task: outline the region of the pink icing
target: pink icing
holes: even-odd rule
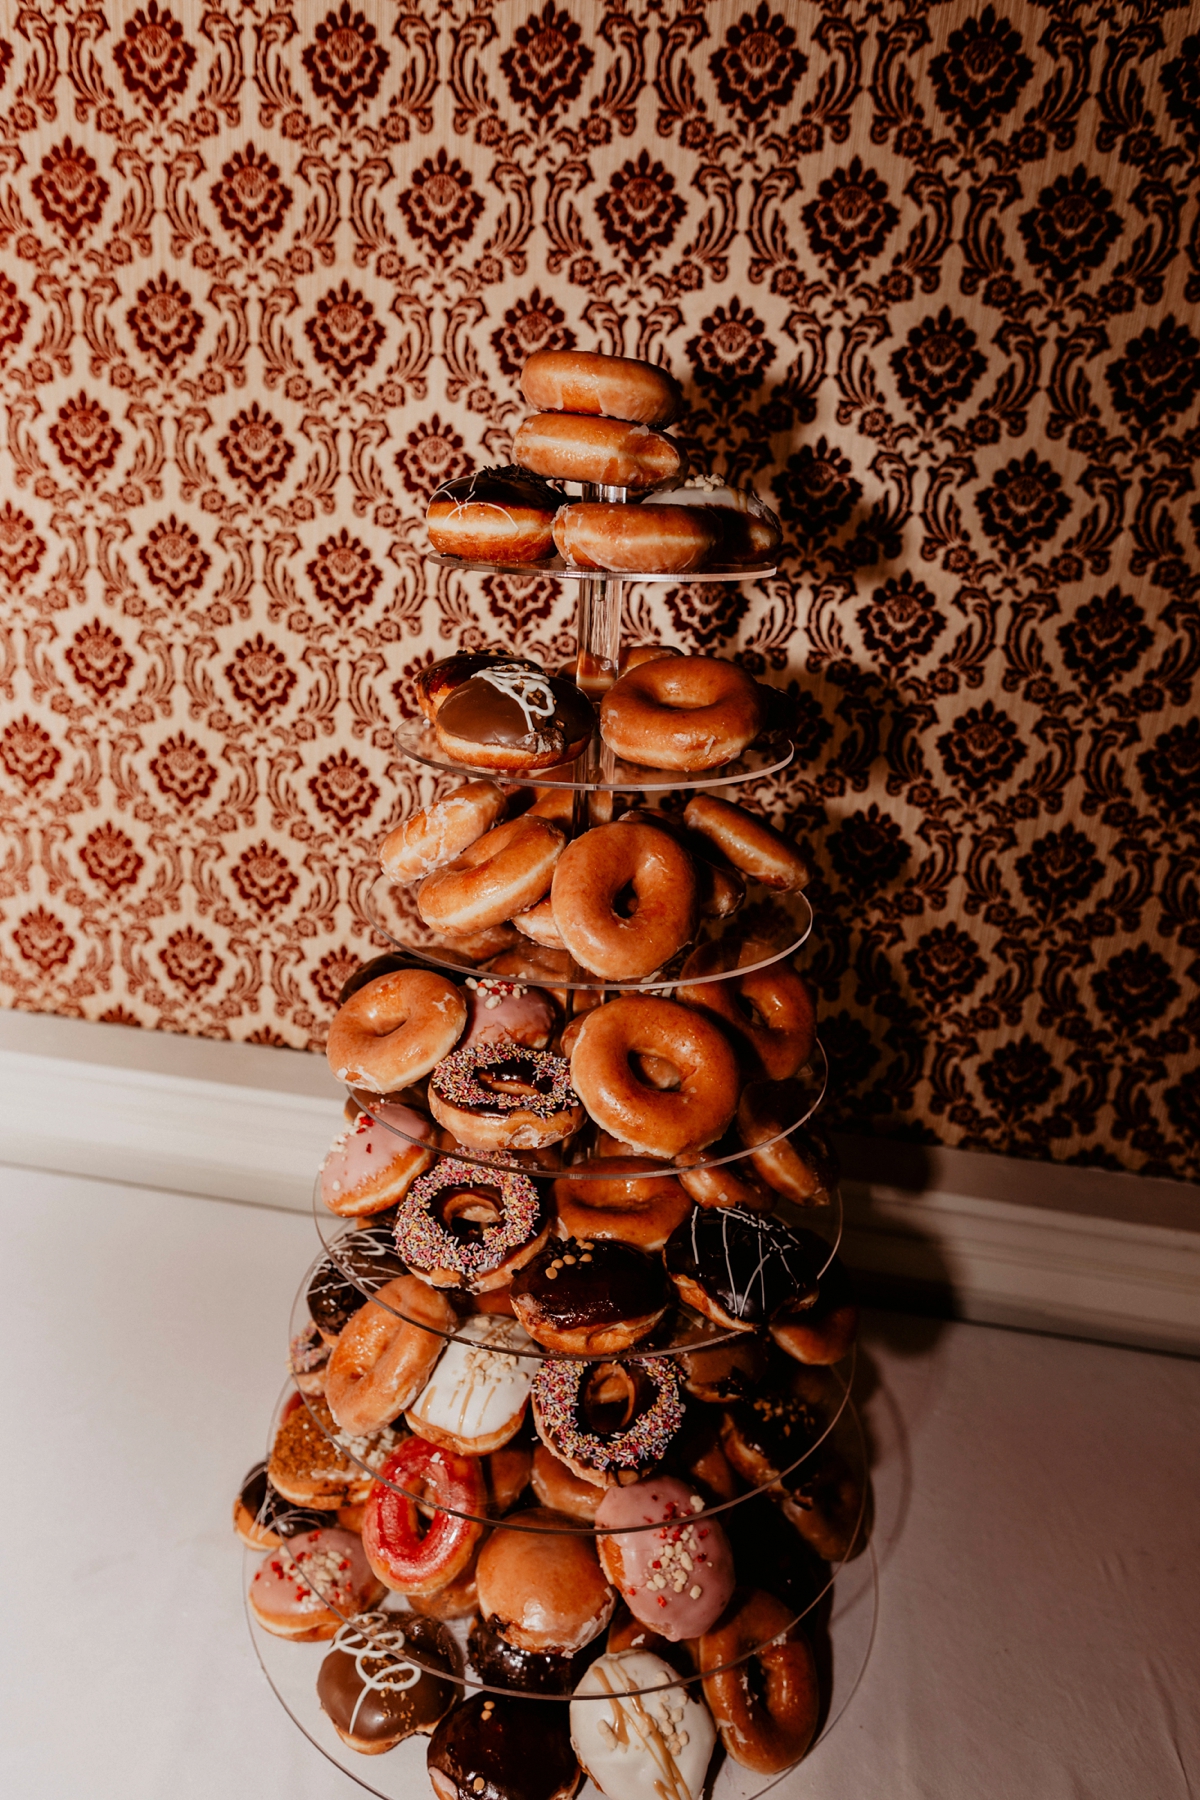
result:
[[[353,1126],[335,1140],[321,1168],[321,1190],[323,1202],[331,1206],[342,1204],[360,1189],[376,1180],[390,1168],[413,1156],[412,1147],[401,1137],[381,1126],[364,1113],[360,1113]],[[429,1138],[433,1130],[432,1122],[405,1105],[394,1103],[388,1106],[388,1117],[400,1131],[420,1139]]]
[[[696,1491],[673,1477],[662,1477],[607,1489],[594,1518],[597,1528],[614,1531],[613,1542],[620,1552],[623,1573],[619,1588],[633,1616],[672,1642],[697,1637],[710,1629],[726,1606],[735,1586],[733,1555],[727,1537],[715,1519],[696,1516],[703,1510]],[[659,1530],[621,1530],[662,1520]]]
[[[251,1582],[251,1597],[264,1613],[295,1618],[330,1610],[349,1616],[361,1610],[379,1591],[379,1584],[370,1567],[359,1537],[341,1529],[324,1529],[298,1535],[267,1555]]]
[[[496,978],[494,985],[482,979],[476,987],[463,990],[468,1009],[465,1029],[456,1046],[459,1050],[480,1043],[493,1043],[508,1040],[532,1049],[543,1049],[548,1047],[557,1015],[552,1000],[542,989],[535,987],[520,988]]]

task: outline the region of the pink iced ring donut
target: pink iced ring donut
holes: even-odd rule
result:
[[[484,1529],[478,1516],[484,1510],[486,1492],[480,1460],[436,1446],[416,1436],[408,1438],[384,1463],[368,1500],[362,1530],[363,1548],[376,1577],[394,1591],[419,1595],[432,1593],[455,1579],[465,1568]],[[420,1530],[419,1498],[435,1507],[426,1531]]]

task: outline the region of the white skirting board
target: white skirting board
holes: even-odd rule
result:
[[[1200,1355],[1200,1189],[1183,1183],[863,1138],[840,1138],[845,1165],[843,1255],[871,1299],[970,1319]],[[319,1056],[0,1010],[0,1161],[293,1210],[309,1209],[317,1167],[342,1121],[342,1093]]]

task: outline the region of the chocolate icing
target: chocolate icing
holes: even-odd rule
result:
[[[456,1642],[444,1625],[415,1614],[372,1612],[358,1615],[341,1627],[318,1673],[317,1690],[321,1706],[338,1729],[370,1743],[391,1741],[433,1729],[460,1691],[457,1682],[441,1677],[462,1675],[462,1661]]]
[[[567,1707],[478,1693],[450,1711],[435,1730],[428,1751],[427,1765],[453,1784],[462,1800],[558,1800],[572,1793],[579,1777],[578,1763],[570,1742]]]
[[[338,1241],[336,1263],[330,1255],[322,1260],[309,1283],[306,1298],[310,1316],[324,1334],[336,1335],[374,1292],[391,1280],[408,1272],[406,1266],[396,1254],[386,1215],[381,1215],[367,1228],[353,1233]]]
[[[286,1539],[306,1532],[324,1528],[329,1522],[329,1513],[313,1509],[297,1507],[278,1493],[267,1477],[265,1462],[259,1462],[248,1472],[239,1490],[239,1502],[250,1514],[257,1525]]]
[[[669,1292],[659,1260],[616,1238],[585,1242],[552,1238],[533,1260],[513,1278],[513,1297],[528,1297],[544,1320],[564,1329],[607,1324],[643,1317],[665,1306]]]
[[[441,484],[434,492],[429,503],[431,507],[439,502],[447,502],[460,506],[475,504],[528,508],[553,513],[565,502],[562,489],[514,464],[484,468]]]
[[[726,1408],[729,1420],[739,1439],[764,1458],[770,1469],[770,1479],[795,1465],[824,1430],[825,1420],[801,1397],[782,1389],[766,1389],[748,1398],[738,1399]]]
[[[795,1231],[771,1216],[736,1207],[698,1208],[668,1238],[663,1254],[668,1273],[690,1277],[732,1317],[754,1326],[766,1323],[782,1306],[813,1290],[815,1275],[828,1254],[828,1246],[813,1233]]]
[[[597,1639],[583,1651],[573,1656],[522,1650],[511,1645],[502,1634],[495,1620],[476,1619],[471,1628],[468,1644],[469,1660],[480,1678],[489,1685],[519,1692],[542,1694],[567,1694],[572,1692],[582,1673],[602,1647],[602,1639]]]
[[[523,749],[565,749],[590,733],[596,717],[590,701],[572,681],[539,673],[536,680],[548,690],[554,705],[553,715],[537,718],[535,728],[518,700],[481,674],[463,682],[444,701],[438,713],[438,728],[453,737],[476,743]],[[525,665],[515,662],[499,666],[521,671]]]

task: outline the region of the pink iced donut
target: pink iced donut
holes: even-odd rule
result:
[[[537,1050],[547,1049],[558,1016],[553,1000],[543,989],[496,977],[469,977],[466,982],[467,1024],[456,1048],[462,1050],[481,1043],[513,1042]]]
[[[342,1217],[362,1217],[384,1210],[400,1200],[417,1177],[430,1167],[434,1159],[432,1141],[428,1149],[419,1143],[406,1143],[404,1139],[433,1140],[433,1122],[408,1106],[393,1102],[388,1108],[388,1119],[404,1136],[387,1129],[366,1113],[361,1111],[350,1128],[336,1138],[320,1169],[321,1198],[330,1211]]]
[[[248,1600],[255,1619],[267,1632],[296,1641],[311,1642],[332,1639],[345,1619],[371,1607],[384,1593],[383,1583],[374,1575],[358,1535],[341,1529],[321,1529],[292,1538],[268,1554],[251,1581]]]
[[[697,1517],[705,1507],[700,1495],[681,1481],[667,1475],[629,1485],[608,1487],[594,1517],[598,1533],[597,1546],[605,1573],[624,1598],[633,1616],[671,1642],[695,1638],[710,1630],[727,1605],[735,1586],[733,1556],[727,1537],[715,1519]],[[654,1521],[662,1521],[658,1529],[645,1529]]]

